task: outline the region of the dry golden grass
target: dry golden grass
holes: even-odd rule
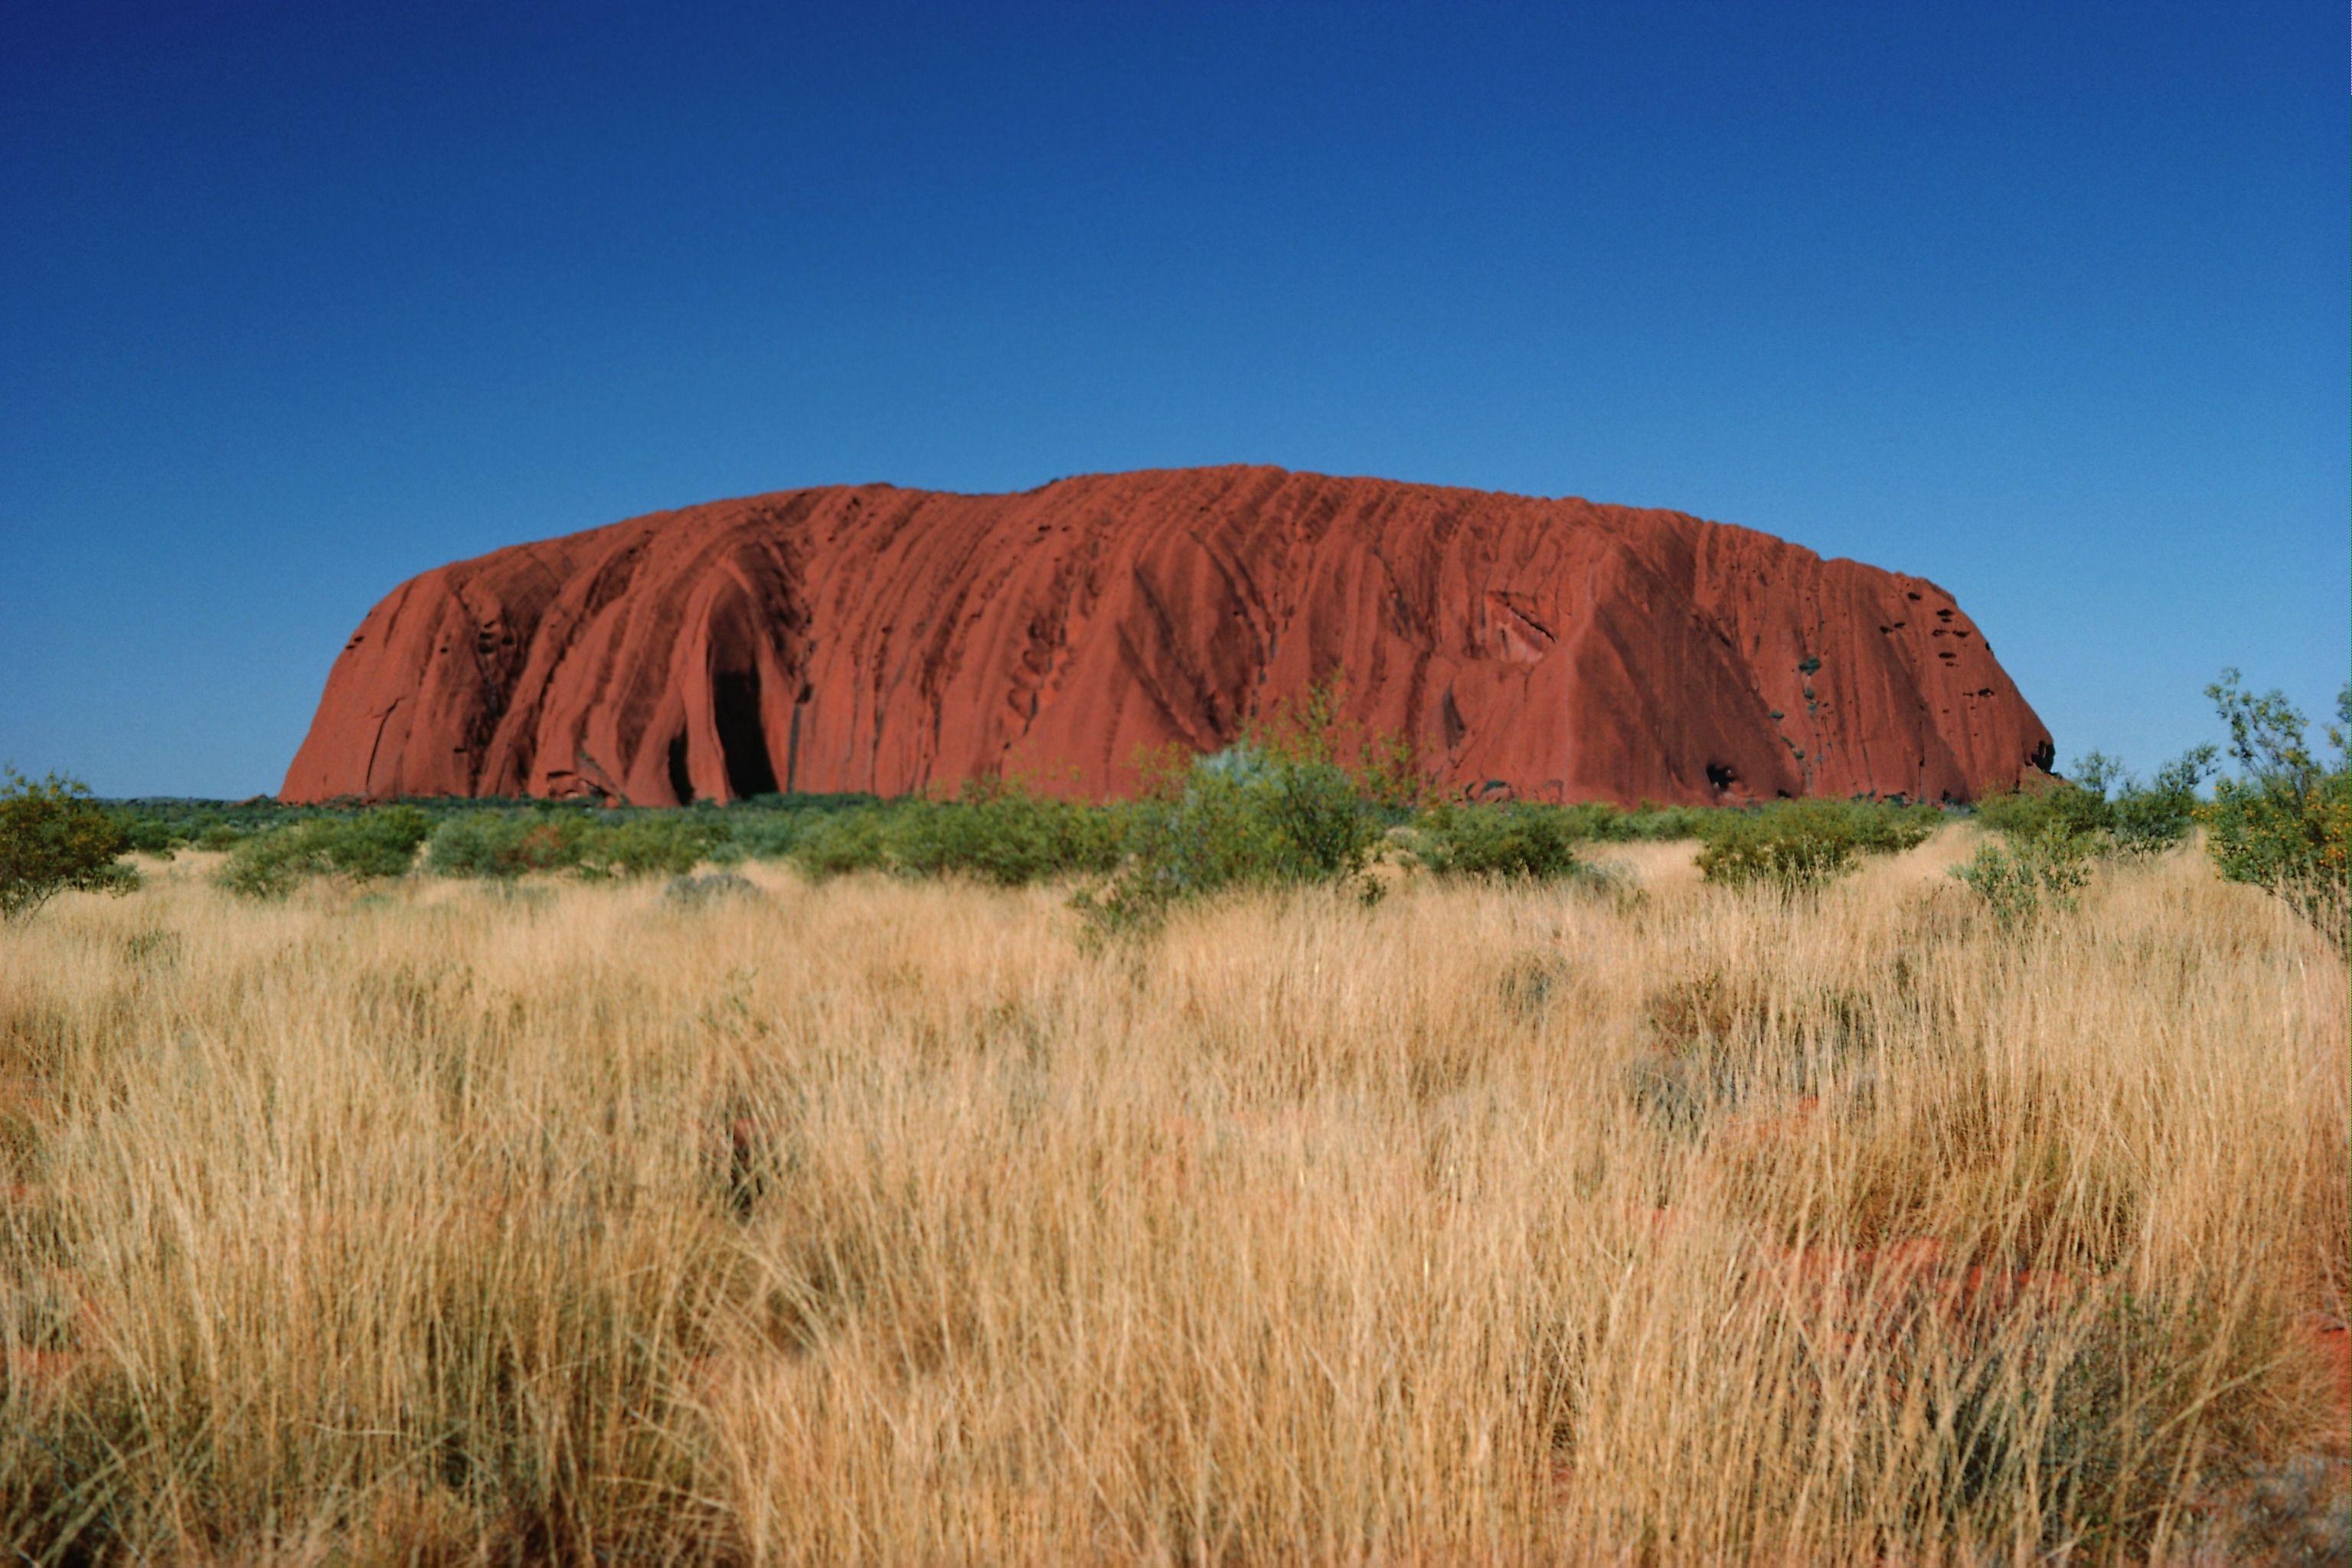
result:
[[[127,901],[73,899],[0,939],[0,1542],[31,1562],[878,1561],[2010,1562],[2045,1554],[2210,1560],[2325,1540],[2345,1419],[2315,1325],[2344,1321],[2347,1279],[2346,972],[2291,915],[2187,856],[2104,874],[2080,913],[2021,940],[2001,938],[1940,870],[1965,847],[1955,832],[1801,904],[1701,887],[1673,847],[1623,850],[1642,895],[1407,886],[1369,910],[1339,899],[1258,897],[1187,914],[1148,946],[1086,949],[1059,894],[757,876],[762,896],[684,910],[650,887],[314,886],[278,908],[232,902],[186,858]]]

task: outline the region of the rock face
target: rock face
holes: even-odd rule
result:
[[[1015,775],[1051,794],[1100,797],[1132,792],[1147,748],[1220,749],[1244,721],[1336,677],[1346,716],[1370,731],[1404,734],[1449,787],[1540,799],[1698,803],[1865,793],[1965,800],[2050,765],[2051,739],[1966,615],[1936,585],[1682,514],[1248,467],[1088,476],[1013,495],[964,497],[872,485],[791,491],[656,514],[436,569],[400,586],[371,612],[338,658],[282,797],[599,795],[648,805],[782,791],[947,792],[968,779]]]

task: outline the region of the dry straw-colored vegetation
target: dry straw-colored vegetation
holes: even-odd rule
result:
[[[2342,1392],[2329,1368],[2347,1296],[2347,973],[2284,902],[2220,880],[2193,852],[2102,868],[2072,914],[2006,932],[1944,870],[1970,847],[1958,828],[1807,899],[1702,886],[1680,846],[1630,847],[1631,879],[1558,888],[1411,885],[1373,905],[1328,892],[1260,893],[1187,910],[1139,942],[1086,942],[1064,893],[756,872],[757,896],[677,900],[655,885],[309,884],[282,904],[232,900],[186,855],[126,900],[68,894],[37,922],[0,931],[0,1541],[16,1561],[314,1562],[1756,1561],[2292,1560],[2341,1531]]]

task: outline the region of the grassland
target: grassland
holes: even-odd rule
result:
[[[1727,1562],[2298,1561],[2341,1545],[2347,1252],[2347,974],[2339,956],[2276,899],[2220,880],[2195,852],[2101,866],[2074,912],[2006,932],[1948,875],[1973,832],[1955,826],[1811,897],[1701,885],[1684,845],[1614,846],[1625,877],[1540,888],[1409,881],[1375,904],[1329,891],[1255,892],[1184,908],[1143,940],[1087,941],[1064,890],[748,870],[756,893],[685,903],[653,883],[310,882],[279,903],[235,900],[187,853],[124,900],[70,895],[0,942],[0,1548],[40,1562]]]

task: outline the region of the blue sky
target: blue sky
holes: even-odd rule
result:
[[[1680,509],[1933,578],[1959,595],[2070,756],[2098,746],[2145,768],[2214,731],[2200,689],[2227,663],[2323,710],[2346,676],[2352,576],[2352,362],[2345,13],[2321,5],[893,5],[676,8],[672,6],[11,5],[0,26],[0,761],[77,772],[102,792],[239,795],[275,789],[348,631],[398,579],[451,558],[698,500],[835,480],[999,490],[1080,472],[1238,460]]]

